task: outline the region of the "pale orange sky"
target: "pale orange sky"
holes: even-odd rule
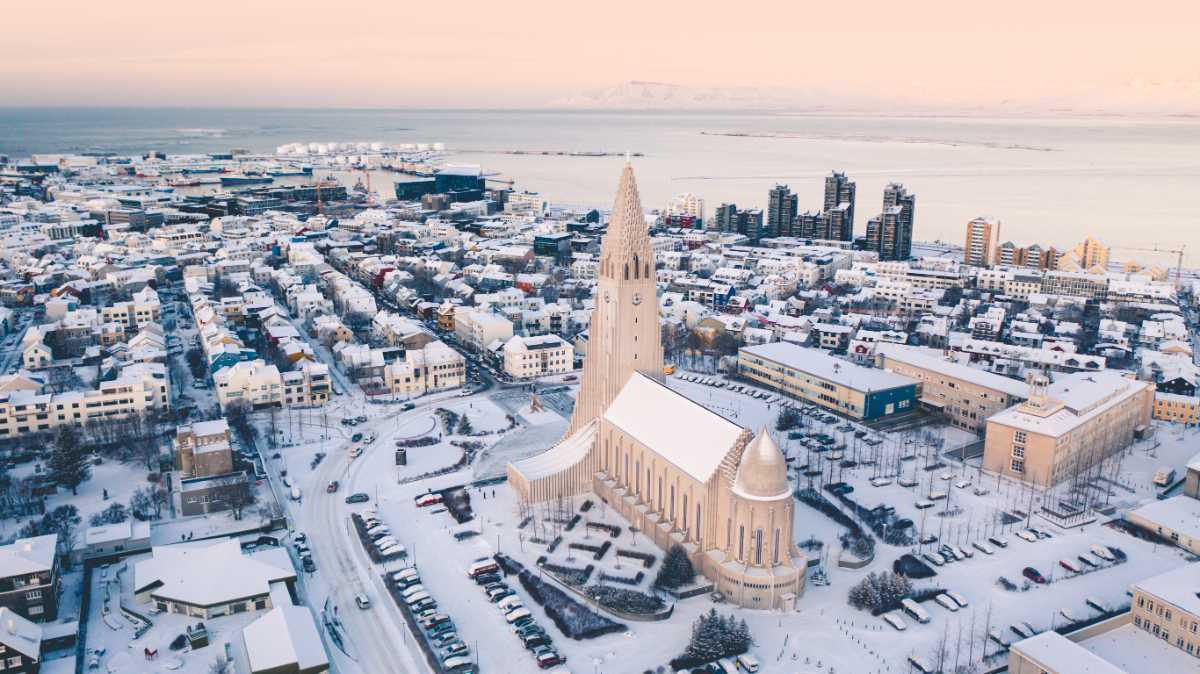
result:
[[[931,104],[991,104],[1005,99],[1042,100],[1061,92],[1097,91],[1119,99],[1128,80],[1200,82],[1200,3],[1195,0],[1146,0],[1137,3],[1073,0],[946,1],[730,2],[515,0],[508,2],[385,0],[377,2],[218,0],[7,2],[0,27],[0,105],[413,106],[539,106],[558,97],[636,79],[700,86],[750,86],[824,90],[875,98],[899,98]]]

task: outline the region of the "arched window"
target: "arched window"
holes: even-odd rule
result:
[[[662,477],[660,476],[658,480],[658,507],[660,511],[663,505],[663,486]]]
[[[688,529],[688,497],[685,493],[682,498],[683,527],[684,531]]]
[[[739,528],[738,561],[744,560],[744,525],[740,525]]]
[[[627,262],[624,266],[624,280],[629,280],[630,276],[629,275],[629,266]]]
[[[635,253],[633,260],[634,271],[634,275],[635,279],[639,277],[640,268],[639,257]]]
[[[697,542],[701,542],[701,508],[699,503],[696,506],[695,528],[695,532],[696,532],[694,537]]]
[[[754,532],[755,544],[755,565],[762,565],[763,531],[760,527]]]
[[[780,562],[780,529],[776,528],[774,531],[773,552],[773,563],[777,566]]]
[[[676,492],[675,487],[673,484],[670,488],[670,504],[669,519],[674,523],[675,516],[675,512]]]

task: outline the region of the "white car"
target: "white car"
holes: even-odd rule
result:
[[[1028,542],[1037,542],[1038,540],[1037,536],[1027,530],[1019,530],[1015,532],[1016,536]]]

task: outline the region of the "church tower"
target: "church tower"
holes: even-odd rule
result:
[[[663,362],[655,278],[655,259],[631,164],[627,162],[621,176],[609,225],[601,249],[594,309],[589,329],[589,337],[579,393],[567,436],[603,414],[635,370],[660,381],[663,377]]]

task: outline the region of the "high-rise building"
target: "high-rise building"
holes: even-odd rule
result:
[[[738,231],[737,224],[737,208],[736,204],[728,203],[722,203],[717,208],[714,218],[707,228],[711,231],[718,231],[724,233],[730,233]]]
[[[764,237],[763,211],[760,209],[746,209],[738,212],[737,217],[737,232],[746,236],[750,239],[752,243],[758,243],[760,239]]]
[[[794,236],[804,239],[818,239],[827,238],[822,231],[822,225],[828,221],[822,213],[812,212],[798,213],[795,220],[794,232]]]
[[[967,223],[964,248],[964,263],[970,265],[984,267],[997,263],[999,257],[998,242],[1000,227],[999,221],[989,217],[977,217]]]
[[[689,192],[685,192],[675,197],[668,206],[668,215],[690,216],[700,223],[703,223],[705,216],[705,203],[704,199]]]
[[[855,182],[848,179],[844,173],[835,171],[825,178],[823,211],[828,214],[844,204],[847,206],[840,218],[842,222],[837,232],[844,234],[836,238],[843,240],[853,240],[854,208],[856,188]]]
[[[786,236],[793,236],[793,229],[798,203],[797,195],[790,190],[789,186],[778,184],[769,191],[768,199],[767,220],[765,233],[767,237]]]
[[[911,257],[913,218],[915,206],[915,195],[909,194],[902,184],[891,183],[884,189],[882,213],[868,222],[866,235],[867,249],[877,251],[880,261],[905,260]]]

